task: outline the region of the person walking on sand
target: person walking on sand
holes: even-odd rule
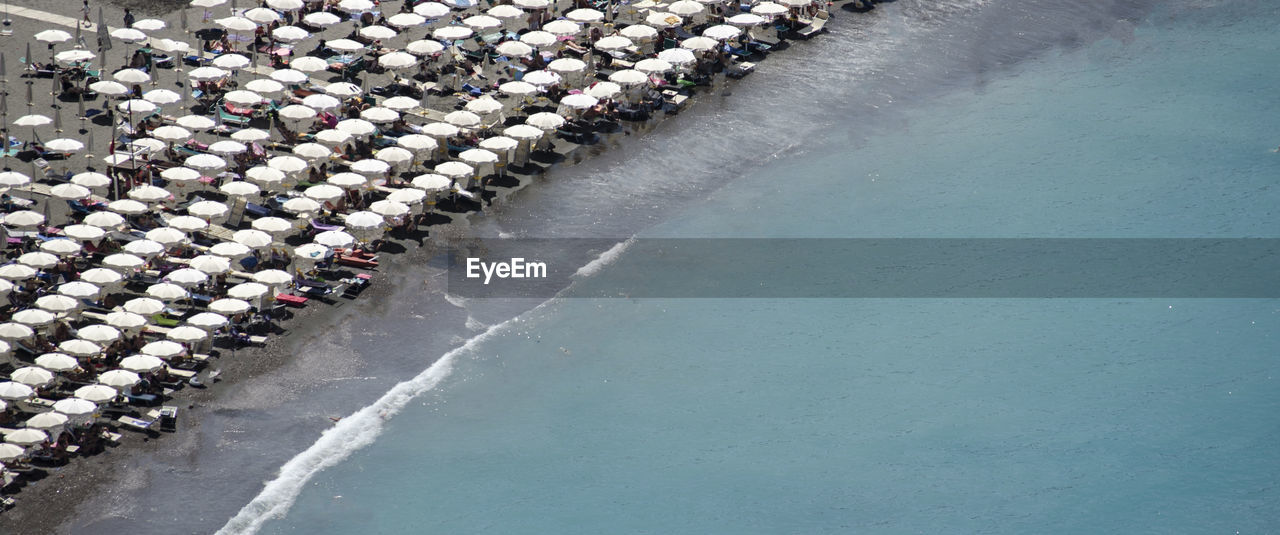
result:
[[[90,17],[90,9],[88,0],[83,0],[83,4],[82,8],[83,18],[82,22],[86,28],[92,24]]]
[[[136,19],[129,9],[126,8],[124,11],[124,26],[127,28],[131,28]]]

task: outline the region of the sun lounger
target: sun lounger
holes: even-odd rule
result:
[[[808,39],[821,32],[825,31],[825,25],[829,17],[829,13],[824,10],[817,12],[808,26],[797,31],[797,35],[804,39]]]
[[[126,395],[125,398],[129,404],[146,406],[153,405],[158,401],[158,397],[153,394],[138,394],[136,395]]]
[[[283,303],[296,307],[300,307],[305,305],[309,299],[305,297],[281,293],[276,295],[276,300]]]
[[[144,432],[149,431],[153,422],[139,419],[127,416],[121,416],[116,420],[122,426]]]

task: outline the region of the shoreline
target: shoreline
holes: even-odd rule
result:
[[[404,281],[414,273],[400,264],[431,259],[442,236],[465,238],[475,212],[454,213],[449,223],[430,226],[431,236],[417,248],[408,246],[414,241],[406,239],[394,240],[407,248],[404,254],[388,254],[376,273],[373,285],[351,302],[340,301],[344,306],[314,306],[293,310],[294,316],[282,323],[287,334],[270,336],[265,346],[238,350],[233,360],[224,351],[216,366],[223,370],[222,380],[209,388],[177,393],[171,403],[192,409],[184,411],[176,436],[155,440],[127,432],[121,444],[105,453],[75,460],[65,466],[52,469],[49,476],[26,487],[17,496],[18,506],[0,515],[0,527],[21,524],[24,528],[61,533],[70,532],[72,522],[79,519],[77,507],[103,490],[103,486],[121,479],[119,457],[132,458],[193,455],[198,448],[196,438],[203,409],[227,396],[235,385],[274,373],[298,359],[297,348],[308,339],[307,334],[326,330],[354,314],[377,311],[380,306],[377,298],[392,290],[391,280]],[[501,211],[507,203],[516,202],[521,191],[542,179],[553,177],[560,163],[574,165],[604,152],[627,147],[627,138],[642,136],[667,123],[665,113],[644,123],[624,123],[624,128],[612,134],[602,134],[597,144],[575,146],[558,161],[535,173],[520,175],[516,185],[509,187],[488,187],[495,194],[486,210]],[[700,90],[686,105],[686,109],[712,94]],[[737,81],[730,81],[723,89],[733,88]],[[42,505],[38,509],[29,507],[34,501]],[[71,515],[57,514],[68,510],[74,511]]]

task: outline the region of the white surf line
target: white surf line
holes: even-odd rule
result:
[[[24,7],[8,6],[8,14],[11,16],[17,16],[73,28],[79,25],[82,19],[60,15],[52,13]],[[80,26],[84,32],[95,32],[99,29],[95,23],[88,26]],[[119,28],[108,26],[108,31],[113,31]]]

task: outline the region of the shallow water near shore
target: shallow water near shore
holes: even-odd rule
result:
[[[570,299],[551,301],[510,320],[539,303],[445,299],[436,265],[409,275],[385,304],[321,333],[289,369],[232,387],[243,398],[202,421],[199,458],[189,472],[138,475],[126,519],[89,525],[82,533],[209,532],[241,510],[224,531],[269,533],[906,532],[1260,531],[1280,522],[1277,476],[1277,303],[1273,300],[940,300]],[[1280,8],[1262,1],[1074,2],[937,2],[898,0],[862,17],[839,12],[831,34],[768,63],[734,90],[585,165],[563,169],[477,221],[476,231],[488,235],[719,237],[1120,237],[1273,236],[1278,167],[1274,68]],[[304,452],[328,416],[361,410]],[[624,251],[594,274],[595,285],[627,271]]]

